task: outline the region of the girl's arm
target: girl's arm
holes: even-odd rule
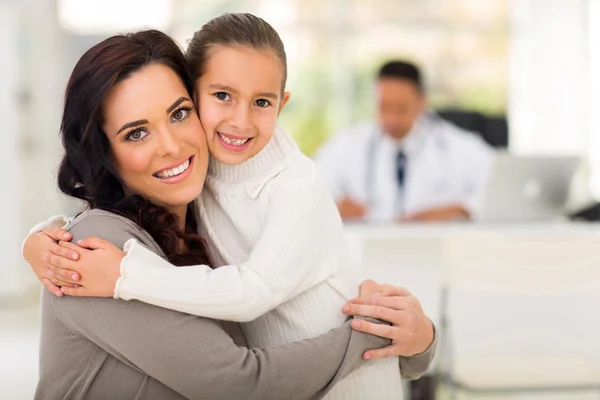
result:
[[[50,292],[58,296],[62,295],[59,286],[63,285],[71,287],[77,286],[67,282],[61,281],[58,276],[53,276],[49,274],[51,266],[46,259],[46,253],[53,253],[74,260],[78,259],[78,254],[66,248],[59,246],[58,242],[62,240],[71,240],[71,234],[63,228],[70,222],[69,218],[61,215],[57,215],[35,225],[24,240],[22,246],[22,253],[23,257],[30,266],[38,278]]]
[[[127,255],[123,258],[123,253],[114,247],[94,250],[76,262],[61,260],[61,268],[77,271],[81,276],[82,288],[65,290],[66,294],[78,296],[113,296],[127,300],[137,300],[162,307],[205,317],[242,322],[253,320],[299,294],[331,277],[338,270],[345,269],[344,273],[352,275],[355,271],[348,265],[340,265],[339,255],[347,251],[342,224],[334,203],[324,187],[309,178],[295,183],[289,184],[272,199],[267,224],[247,261],[239,265],[229,265],[213,269],[205,265],[173,268],[168,262],[135,241],[126,244]],[[222,255],[227,253],[227,242],[215,243]],[[205,211],[201,209],[207,229],[211,229]],[[106,256],[107,251],[113,251],[112,256]]]

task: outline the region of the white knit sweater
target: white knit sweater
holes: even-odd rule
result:
[[[318,176],[313,162],[303,155],[291,138],[282,130],[277,129],[271,141],[257,156],[239,165],[226,165],[211,159],[205,189],[198,204],[204,231],[223,266],[213,270],[205,266],[167,268],[163,259],[136,243],[128,244],[128,253],[121,265],[122,276],[115,291],[116,297],[139,300],[159,306],[206,317],[243,322],[243,330],[251,347],[275,346],[318,335],[340,325],[346,318],[340,309],[347,300],[358,295],[358,279],[355,265],[350,258],[341,220],[333,200]],[[328,394],[327,399],[399,399],[402,391],[398,358],[384,360],[374,360],[342,381]]]
[[[270,143],[255,157],[239,165],[226,165],[211,159],[205,188],[198,204],[203,230],[221,267],[213,270],[207,266],[197,266],[173,268],[163,259],[132,239],[125,244],[127,254],[121,265],[121,276],[115,289],[115,297],[130,300],[134,299],[162,307],[205,317],[241,322],[250,347],[262,348],[284,344],[316,336],[340,325],[346,318],[340,309],[347,300],[358,295],[358,275],[345,240],[342,223],[333,200],[318,175],[313,162],[303,155],[291,138],[284,131],[277,129]],[[335,400],[402,399],[400,367],[397,356],[387,359],[371,361],[336,385],[326,398]]]

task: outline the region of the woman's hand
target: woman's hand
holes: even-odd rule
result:
[[[383,358],[394,356],[413,356],[425,352],[434,341],[434,328],[432,323],[425,315],[418,300],[406,289],[387,285],[379,285],[372,281],[365,281],[361,287],[361,297],[350,301],[341,309],[346,315],[370,317],[390,322],[393,325],[381,325],[362,320],[354,320],[351,325],[356,330],[387,338],[392,339],[391,345],[381,349],[368,351],[363,355],[366,359]]]
[[[23,256],[45,288],[57,296],[62,296],[63,292],[59,288],[65,286],[77,287],[78,285],[72,283],[68,283],[56,278],[51,272],[50,265],[47,260],[48,254],[53,254],[73,260],[79,259],[79,254],[76,248],[69,249],[59,245],[57,241],[64,240],[69,240],[73,237],[69,232],[61,228],[49,228],[41,232],[35,232],[29,235],[26,239],[23,248]]]
[[[98,238],[92,237],[78,241],[77,245],[64,241],[59,241],[59,246],[65,249],[79,252],[79,258],[76,262],[64,256],[59,256],[53,253],[49,255],[48,261],[51,266],[52,274],[67,283],[80,285],[76,287],[68,287],[64,285],[60,288],[62,293],[72,296],[97,297],[113,297],[115,286],[120,274],[120,264],[125,255],[123,251],[110,242]]]

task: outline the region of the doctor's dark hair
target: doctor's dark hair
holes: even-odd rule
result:
[[[176,217],[163,208],[138,195],[127,195],[121,178],[115,168],[110,144],[102,127],[104,122],[102,104],[113,87],[148,65],[159,64],[169,68],[180,78],[191,97],[193,84],[183,52],[173,40],[163,33],[155,30],[146,30],[138,32],[113,36],[92,47],[80,58],[73,70],[66,88],[60,132],[65,153],[58,171],[58,185],[62,193],[85,201],[90,209],[98,208],[126,217],[147,231],[162,249],[170,262],[177,265],[211,264],[206,243],[197,233],[198,223],[193,207],[189,205],[184,232],[178,228]],[[184,254],[179,249],[181,239],[188,246]]]
[[[419,92],[424,92],[421,71],[415,64],[406,61],[396,60],[390,60],[380,67],[377,78],[382,79],[388,78],[405,80],[414,84]]]
[[[242,46],[261,51],[272,51],[282,64],[284,75],[282,85],[282,92],[284,92],[287,79],[287,58],[283,42],[275,29],[263,19],[248,13],[227,13],[211,20],[195,33],[186,50],[186,56],[192,75],[193,82],[203,75],[212,49],[219,46],[225,46],[229,47]]]

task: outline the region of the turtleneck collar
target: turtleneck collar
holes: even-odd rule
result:
[[[293,153],[300,152],[296,144],[286,131],[280,128],[276,127],[270,142],[255,156],[240,164],[232,165],[225,164],[220,162],[211,156],[208,169],[208,179],[213,183],[240,183],[262,177],[267,174],[275,168],[280,168],[286,158]]]

